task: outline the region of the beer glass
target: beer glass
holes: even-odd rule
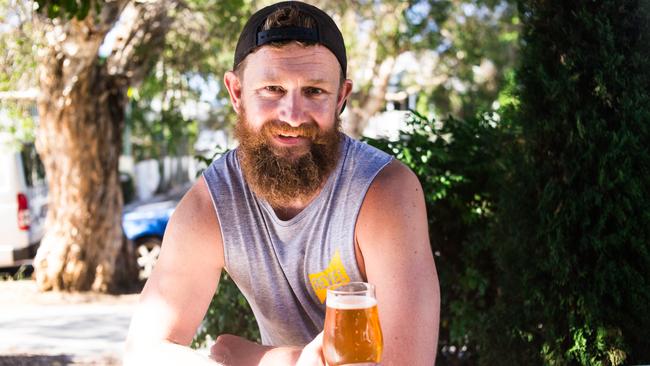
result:
[[[375,296],[375,290],[372,284],[361,282],[352,282],[342,286],[327,289],[326,308],[323,343],[323,352],[328,366],[354,365],[374,365],[380,362],[383,345],[382,334],[378,316],[377,303]]]

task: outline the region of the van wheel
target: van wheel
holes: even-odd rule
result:
[[[161,239],[156,237],[144,237],[136,240],[135,245],[136,259],[139,271],[139,279],[144,280],[148,279],[159,256],[161,248]]]

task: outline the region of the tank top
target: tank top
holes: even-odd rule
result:
[[[338,162],[321,191],[300,213],[288,220],[280,220],[269,203],[251,191],[246,183],[237,158],[237,149],[229,151],[210,165],[203,174],[213,202],[221,228],[226,270],[250,304],[259,327],[263,344],[272,346],[303,345],[309,342],[323,329],[326,291],[328,286],[363,280],[355,256],[355,226],[360,208],[369,187],[378,172],[393,159],[382,151],[344,135]]]

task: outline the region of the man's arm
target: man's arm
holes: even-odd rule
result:
[[[172,216],[164,235],[161,253],[154,269],[144,288],[132,319],[127,340],[127,348],[125,358],[125,365],[141,365],[145,364],[168,365],[190,364],[195,365],[215,365],[216,363],[190,349],[189,345],[208,308],[211,299],[217,287],[221,270],[224,265],[223,247],[219,223],[206,185],[203,179],[199,179],[181,201]]]
[[[305,365],[319,365],[318,361],[309,361],[321,353],[314,348],[321,344],[314,342],[303,349],[299,347],[266,347],[233,335],[220,335],[212,349],[211,359],[199,354],[188,347],[207,310],[211,299],[217,287],[221,271],[224,266],[223,245],[219,223],[204,179],[199,179],[181,201],[171,218],[164,236],[161,253],[152,274],[144,288],[130,326],[124,363],[128,365],[232,365],[242,366],[255,365],[292,365],[296,364]]]
[[[436,355],[439,324],[440,298],[438,279],[429,241],[425,202],[421,186],[416,176],[400,162],[394,160],[378,174],[366,195],[356,225],[356,240],[361,253],[360,265],[370,283],[375,284],[381,325],[384,337],[383,366],[395,365],[428,366],[432,365]]]

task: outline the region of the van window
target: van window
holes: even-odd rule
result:
[[[7,190],[10,183],[11,172],[15,171],[14,170],[15,160],[15,156],[13,151],[9,149],[0,141],[0,191],[4,191]],[[9,174],[6,173],[9,172]]]
[[[43,165],[39,157],[33,144],[24,144],[21,153],[26,183],[28,187],[32,187],[38,185],[45,184],[45,170]]]

